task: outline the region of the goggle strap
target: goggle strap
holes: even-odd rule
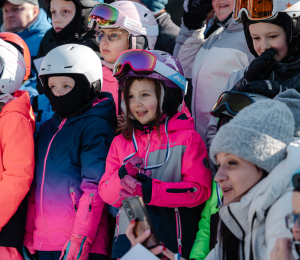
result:
[[[170,80],[180,87],[184,92],[185,93],[187,93],[187,89],[188,83],[186,79],[179,73],[173,69],[169,67],[161,62],[157,60],[156,63],[154,70],[156,72],[162,75]]]
[[[123,24],[124,27],[135,32],[139,33],[143,35],[152,36],[156,37],[159,34],[158,29],[158,25],[146,25],[139,22],[127,16],[125,16],[122,24]]]

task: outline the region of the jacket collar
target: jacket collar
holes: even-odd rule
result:
[[[234,20],[233,19],[231,16],[228,20],[226,19],[222,22],[221,22],[217,24],[230,32],[233,31],[231,32],[239,31],[243,30],[243,24],[239,23],[238,23]]]

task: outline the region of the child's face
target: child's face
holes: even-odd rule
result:
[[[48,83],[49,87],[54,95],[58,97],[59,96],[63,96],[70,92],[74,87],[75,86],[75,82],[73,78],[68,77],[64,76],[58,76],[54,77],[50,77],[48,80]]]
[[[98,41],[100,41],[99,45],[99,49],[101,54],[105,61],[112,63],[116,62],[118,56],[123,52],[127,50],[128,50],[128,35],[125,31],[117,29],[102,29],[97,35]]]
[[[70,23],[74,17],[76,12],[76,8],[75,4],[71,1],[59,0],[51,0],[50,5],[50,9],[53,29],[58,33],[60,31]]]
[[[233,11],[234,5],[234,0],[212,0],[212,3],[213,9],[216,14],[216,15],[220,21],[222,21],[226,19]]]
[[[299,214],[300,212],[300,192],[296,191],[294,191],[292,197],[293,213],[295,214]],[[292,229],[292,231],[294,238],[296,241],[300,241],[300,223],[297,221]]]
[[[145,79],[146,80],[134,80],[130,87],[129,96],[129,107],[130,111],[134,117],[136,119],[142,124],[146,124],[155,118],[158,102],[156,95],[155,88],[155,84],[153,81],[149,81]]]
[[[287,56],[288,50],[287,42],[286,37],[286,33],[282,27],[274,24],[268,23],[256,23],[249,25],[249,29],[253,42],[254,48],[258,55],[260,56],[264,51],[268,49],[273,48],[278,52],[273,58],[278,62]]]

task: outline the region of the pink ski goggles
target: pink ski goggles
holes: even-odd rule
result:
[[[120,12],[114,7],[107,4],[98,4],[92,9],[88,18],[88,27],[93,29],[98,25],[99,27],[104,26],[109,26],[116,25]]]

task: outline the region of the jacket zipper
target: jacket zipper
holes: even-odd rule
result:
[[[193,192],[197,192],[197,188],[195,187],[192,188],[180,189],[173,188],[175,189],[167,189],[166,192],[171,193],[186,193],[194,199],[196,199],[196,197],[193,193]]]
[[[151,135],[152,131],[149,133],[148,134],[148,140],[147,151],[145,157],[145,167],[147,167],[148,157],[148,155],[150,148]]]
[[[50,149],[52,143],[55,137],[62,128],[65,123],[67,119],[64,119],[60,124],[58,128],[58,130],[53,136],[49,143],[46,154],[44,161],[43,174],[41,188],[41,200],[40,204],[41,210],[42,219],[44,230],[44,235],[39,246],[39,250],[40,249],[45,238],[46,234],[46,229],[44,217],[43,212],[42,201],[43,203],[43,189],[45,177],[46,164]]]
[[[73,187],[70,187],[70,193],[72,202],[74,207],[75,213],[77,212],[77,207],[76,198],[75,191]]]
[[[182,254],[182,233],[181,222],[179,210],[176,206],[176,208],[174,208],[175,212],[176,222],[177,240],[178,246],[178,253],[181,254]]]
[[[90,193],[89,196],[89,200],[85,210],[84,221],[86,221],[89,213],[91,210],[91,205],[93,200],[94,194],[95,193]]]

